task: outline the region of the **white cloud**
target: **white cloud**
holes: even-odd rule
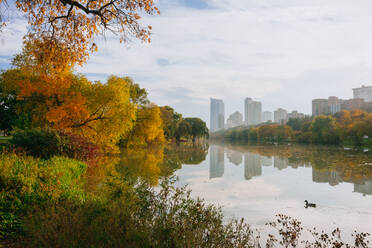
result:
[[[88,63],[81,71],[93,75],[92,78],[106,74],[129,75],[150,91],[151,100],[160,104],[170,104],[186,115],[197,115],[208,121],[209,117],[209,97],[224,98],[227,115],[237,110],[242,111],[244,98],[248,96],[261,100],[265,109],[273,110],[279,107],[284,107],[290,110],[296,109],[310,113],[311,109],[311,99],[331,95],[350,98],[352,94],[351,88],[369,83],[371,78],[372,61],[370,57],[372,50],[372,2],[365,0],[348,1],[344,0],[312,1],[288,0],[207,0],[209,8],[195,9],[160,0],[160,5],[164,7],[161,16],[147,17],[143,21],[153,26],[152,44],[143,44],[135,41],[123,46],[115,37],[109,36],[99,41],[99,52],[93,55]],[[16,50],[17,43],[8,42],[9,49],[0,49],[0,55]],[[169,96],[169,91],[180,90],[176,95],[183,95],[178,99]]]

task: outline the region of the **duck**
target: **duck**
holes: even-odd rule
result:
[[[304,201],[305,203],[305,208],[311,207],[316,208],[316,204],[314,203],[310,203],[306,200]]]

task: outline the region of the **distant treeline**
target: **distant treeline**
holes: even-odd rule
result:
[[[233,129],[224,130],[211,134],[211,139],[216,139],[233,142],[247,143],[266,142],[295,142],[302,143],[325,144],[343,144],[359,146],[370,146],[372,142],[372,114],[359,110],[348,111],[344,110],[334,115],[322,115],[317,117],[295,118],[290,118],[285,125],[269,123],[254,127],[240,127]]]

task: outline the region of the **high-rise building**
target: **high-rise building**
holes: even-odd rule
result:
[[[253,99],[251,98],[247,98],[246,97],[244,106],[245,108],[245,121],[246,125],[256,125],[261,123],[262,106],[261,102],[251,100]]]
[[[353,98],[355,99],[344,100],[341,105],[341,110],[346,110],[361,109],[365,109],[367,106],[368,105],[372,103],[367,103],[361,98]]]
[[[274,112],[274,122],[283,124],[284,123],[286,122],[287,118],[287,111],[284,109],[280,108],[275,111]]]
[[[224,128],[224,115],[225,109],[223,101],[219,99],[215,99],[211,98],[210,101],[210,131],[213,132],[220,130]]]
[[[372,101],[372,86],[365,86],[363,85],[359,88],[354,88],[353,91],[353,98],[356,99],[364,99],[364,101],[368,102]]]
[[[346,100],[342,99],[340,99],[334,96],[331,96],[327,99],[314,99],[312,102],[312,112],[313,116],[325,115],[334,114],[343,110],[349,110],[359,109],[367,111],[372,108],[372,100],[371,102],[367,102],[362,98],[355,98]]]
[[[270,121],[272,122],[273,120],[273,113],[269,111],[266,111],[262,112],[262,119],[261,119],[263,123]]]
[[[226,128],[231,128],[243,125],[243,117],[241,113],[237,111],[230,115],[226,122]]]
[[[305,116],[305,114],[301,113],[299,113],[299,112],[295,110],[290,113],[288,113],[287,118],[288,120],[292,118],[295,119],[300,118],[304,118]]]
[[[313,99],[312,102],[312,114],[313,116],[326,115],[330,113],[329,105],[328,104],[328,100],[326,99]]]

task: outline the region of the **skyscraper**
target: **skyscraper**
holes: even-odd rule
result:
[[[243,117],[241,113],[237,111],[230,115],[228,119],[227,120],[226,124],[226,128],[231,128],[235,127],[240,126],[243,124]]]
[[[312,102],[312,114],[313,116],[326,115],[330,113],[329,102],[328,104],[328,99],[313,99]]]
[[[262,107],[262,106],[261,102],[251,100],[253,99],[251,98],[247,98],[246,97],[244,106],[245,110],[245,121],[246,125],[256,125],[261,123]]]
[[[224,128],[224,105],[223,101],[219,99],[215,99],[211,98],[210,107],[210,131],[213,132],[220,130]]]
[[[273,113],[269,111],[264,111],[262,114],[262,119],[261,119],[263,123],[270,121],[272,122],[273,120]]]
[[[284,109],[280,108],[275,111],[274,112],[274,122],[279,123],[285,123],[287,119],[287,111]]]
[[[366,86],[362,85],[362,87],[358,88],[354,88],[353,91],[353,97],[354,99],[361,98],[359,99],[364,99],[364,101],[368,102],[372,101],[372,86]]]

